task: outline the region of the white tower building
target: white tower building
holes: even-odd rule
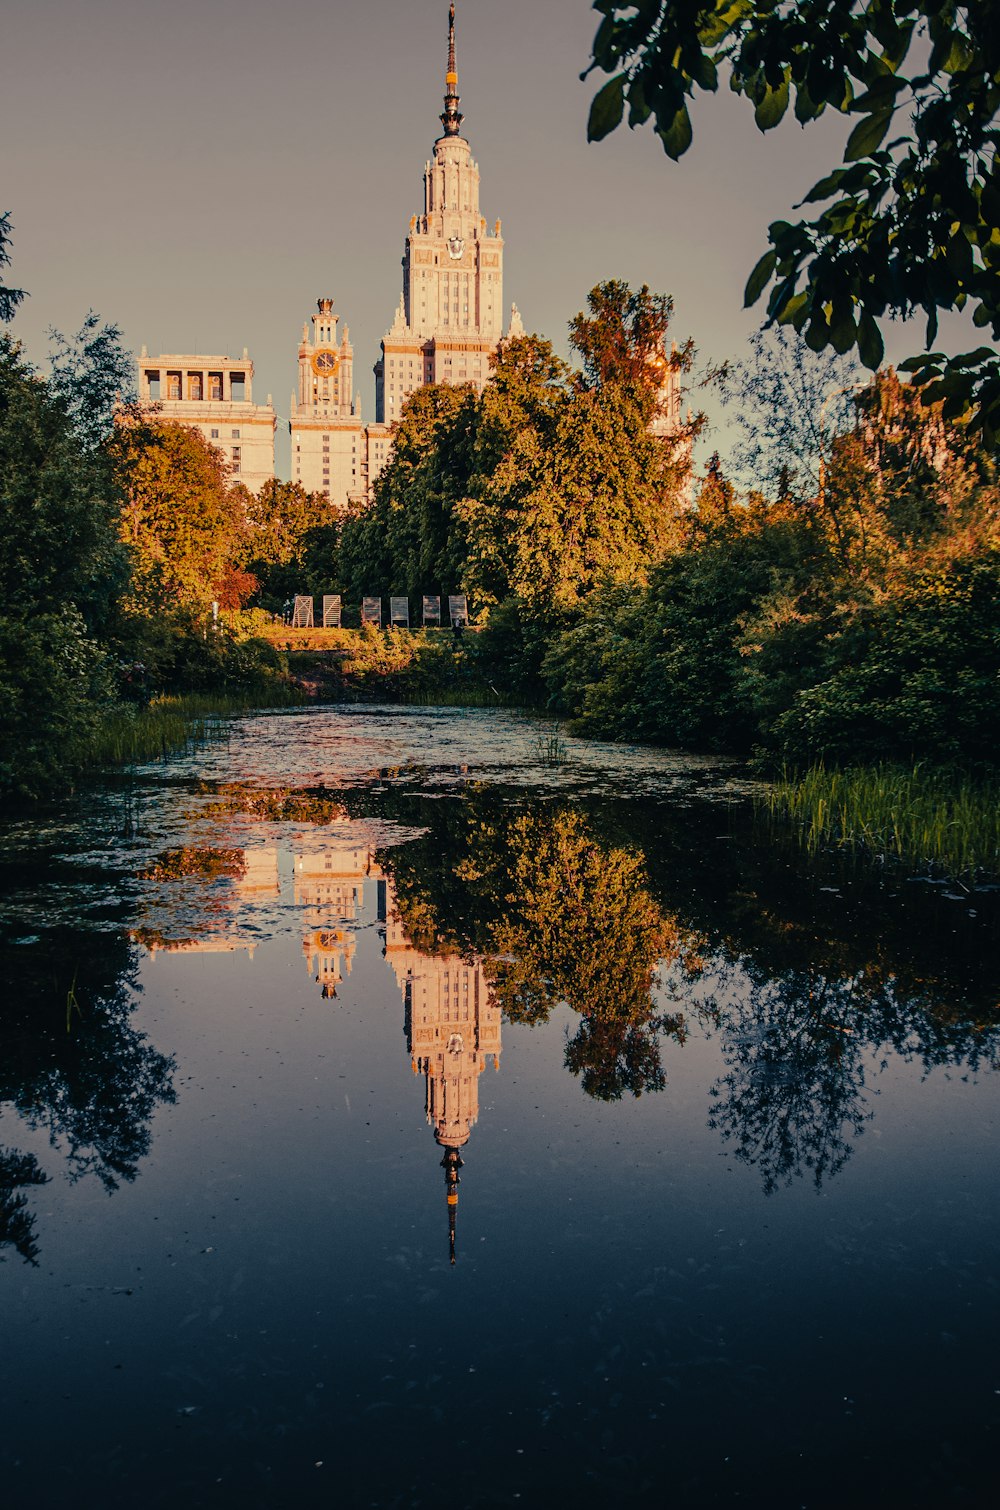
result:
[[[460,114],[455,44],[455,4],[450,5],[448,57],[441,137],[434,143],[432,159],[425,164],[423,213],[411,217],[403,259],[403,288],[395,318],[382,343],[382,355],[376,366],[376,420],[389,425],[398,418],[407,397],[424,383],[471,383],[481,390],[489,379],[490,359],[503,334],[503,241],[499,219],[490,230],[479,208],[480,173],[467,140],[460,133],[464,116]]]

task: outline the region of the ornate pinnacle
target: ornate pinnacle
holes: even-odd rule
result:
[[[458,1200],[458,1187],[460,1180],[458,1172],[464,1163],[457,1148],[447,1147],[440,1166],[445,1169],[449,1228],[449,1255],[452,1266],[456,1263],[456,1219]]]
[[[457,72],[455,38],[455,7],[453,2],[449,9],[449,35],[448,58],[446,77],[446,90],[444,98],[445,109],[440,118],[446,136],[458,136],[464,117],[458,109],[460,98],[457,92]]]

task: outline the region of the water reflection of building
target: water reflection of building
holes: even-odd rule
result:
[[[442,1149],[447,1191],[451,1262],[455,1263],[455,1223],[461,1154],[479,1114],[479,1078],[491,1056],[498,1071],[501,1049],[501,1010],[491,997],[482,959],[467,960],[456,954],[432,956],[415,949],[404,930],[391,882],[385,881],[380,896],[380,917],[384,924],[385,953],[399,984],[405,1007],[404,1024],[413,1073],[425,1076],[425,1114]]]
[[[336,998],[338,987],[351,970],[356,944],[353,929],[347,926],[355,922],[362,903],[364,881],[381,875],[368,844],[359,840],[357,827],[353,824],[324,845],[323,849],[308,853],[297,853],[294,858],[294,902],[303,907],[306,930],[303,940],[303,951],[309,972],[321,986],[323,998]]]
[[[170,939],[154,926],[138,930],[138,935],[153,961],[159,951],[172,954],[209,954],[246,952],[252,960],[259,937],[258,931],[247,934],[240,931],[239,907],[241,902],[257,903],[264,897],[276,898],[281,894],[277,848],[259,847],[234,852],[242,855],[242,871],[228,879],[226,895],[212,897],[201,912],[195,914],[197,926],[203,930],[191,937]],[[194,910],[194,904],[189,893],[184,892],[181,906]],[[225,928],[208,929],[225,921]]]

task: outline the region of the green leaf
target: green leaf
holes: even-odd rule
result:
[[[659,129],[658,133],[667,155],[676,162],[690,146],[693,135],[691,124],[686,105],[682,104],[668,127]]]
[[[705,53],[700,53],[697,63],[692,72],[693,78],[703,90],[715,92],[718,86],[717,67],[713,59]]]
[[[866,310],[858,320],[857,340],[859,355],[864,366],[872,371],[877,371],[884,357],[884,343],[877,322]]]
[[[594,62],[608,72],[614,65],[616,54],[615,40],[618,29],[618,24],[614,16],[606,14],[597,31],[592,48]]]
[[[796,318],[805,309],[810,295],[806,292],[802,292],[789,299],[780,310],[776,312],[775,319],[779,325],[795,324]]]
[[[832,320],[829,335],[829,341],[839,355],[844,355],[852,348],[857,338],[857,331],[851,309],[849,305],[844,311],[836,311]]]
[[[813,185],[800,204],[814,204],[821,199],[828,199],[832,194],[837,192],[841,180],[847,172],[847,168],[838,168],[831,174],[826,174],[826,178],[820,178],[819,183]]]
[[[620,124],[624,113],[624,87],[626,76],[623,72],[606,83],[594,98],[591,105],[587,129],[588,141],[593,142],[601,140]]]
[[[744,307],[748,308],[756,302],[773,274],[777,261],[777,250],[771,249],[763,255],[753,269],[746,285],[744,297]]]
[[[794,108],[795,118],[803,125],[809,121],[818,118],[827,108],[826,101],[814,101],[808,90],[807,82],[803,81],[797,85]]]
[[[978,328],[983,328],[991,323],[991,314],[986,305],[981,303],[977,308],[973,315],[973,324]]]
[[[877,149],[887,133],[892,117],[891,109],[879,114],[867,116],[858,123],[850,134],[844,153],[845,161],[852,162],[868,156]]]
[[[786,78],[777,88],[766,87],[763,97],[756,105],[754,114],[757,126],[763,132],[773,129],[780,122],[787,110],[789,102],[789,85]]]
[[[629,114],[628,123],[631,128],[645,123],[649,118],[652,112],[649,104],[646,99],[644,85],[641,76],[635,76],[628,89]]]

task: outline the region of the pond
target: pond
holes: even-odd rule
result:
[[[805,853],[767,820],[742,769],[725,762],[570,739],[550,724],[508,712],[349,706],[237,718],[209,743],[4,826],[0,1040],[0,1479],[9,1504],[125,1506],[787,1506],[992,1505],[1000,1414],[998,893]]]

